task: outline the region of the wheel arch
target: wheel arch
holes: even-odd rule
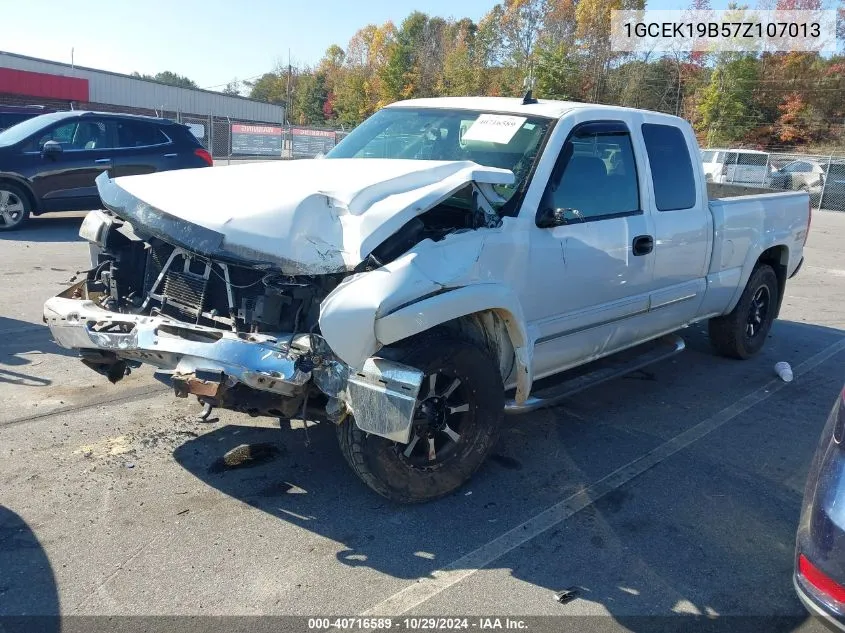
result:
[[[498,362],[504,383],[512,376],[516,384],[516,400],[521,403],[528,397],[533,379],[531,367],[532,349],[520,303],[510,290],[498,284],[479,284],[455,289],[422,299],[382,317],[375,321],[375,336],[382,345],[392,345],[438,327],[451,330],[468,338],[488,351]]]
[[[754,269],[764,264],[769,265],[774,271],[778,281],[778,300],[775,314],[775,318],[779,315],[785,291],[785,287],[788,274],[789,250],[786,245],[777,245],[764,250],[758,258],[755,264]]]
[[[737,305],[754,270],[761,265],[769,265],[774,271],[778,280],[778,301],[775,316],[778,316],[783,299],[788,272],[789,257],[790,255],[788,246],[781,244],[776,244],[765,249],[755,258],[749,257],[744,267],[740,282],[736,289],[726,312],[733,310]]]
[[[30,207],[30,213],[38,213],[39,207],[37,199],[29,184],[24,180],[5,174],[0,173],[0,185],[7,184],[12,185],[21,190],[27,197]]]

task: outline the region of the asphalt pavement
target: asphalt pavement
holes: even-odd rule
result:
[[[702,325],[683,330],[687,352],[645,370],[581,393],[559,407],[508,420],[495,455],[466,486],[447,499],[421,506],[397,507],[374,494],[349,471],[338,450],[332,427],[282,428],[275,421],[220,411],[209,423],[197,422],[198,403],[173,397],[143,369],[114,386],[56,346],[40,321],[42,301],[63,289],[87,262],[87,246],[76,237],[81,214],[35,218],[24,231],[0,234],[0,615],[63,615],[63,632],[84,616],[264,616],[389,615],[399,619],[426,615],[470,617],[471,628],[484,628],[481,618],[547,616],[546,620],[526,620],[529,630],[617,631],[683,630],[712,625],[728,631],[821,631],[795,598],[791,582],[795,534],[806,472],[827,413],[845,381],[845,214],[815,213],[806,260],[800,275],[788,283],[782,313],[762,354],[744,363],[714,356]],[[249,467],[230,469],[220,459],[229,449],[244,443],[264,444],[268,450]],[[791,362],[797,378],[787,385],[775,377],[772,366],[782,359]]]

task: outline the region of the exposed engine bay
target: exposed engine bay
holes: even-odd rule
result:
[[[376,248],[352,272],[315,275],[287,275],[270,266],[196,252],[136,228],[112,212],[92,211],[79,232],[92,242],[92,266],[85,279],[55,299],[83,300],[97,316],[77,312],[70,316],[86,322],[87,336],[98,343],[91,346],[77,335],[63,341],[61,331],[53,327],[60,344],[79,349],[83,363],[116,382],[143,362],[158,367],[157,378],[173,387],[177,396],[196,395],[209,413],[212,407],[285,418],[319,412],[338,422],[351,412],[355,398],[375,412],[380,407],[376,395],[387,395],[393,409],[401,408],[410,417],[421,378],[413,368],[373,358],[355,372],[337,358],[320,335],[319,321],[321,303],[347,277],[379,269],[424,240],[439,241],[451,234],[500,224],[499,216],[478,204],[478,191],[470,184],[424,214],[412,218]],[[369,424],[372,431],[389,436],[392,430],[375,415]],[[356,410],[356,422],[368,426],[367,413]]]
[[[348,275],[373,270],[395,259],[423,240],[439,241],[451,233],[498,225],[499,221],[495,215],[480,209],[472,187],[466,187],[443,203],[408,222],[373,251],[353,272],[303,276],[286,275],[265,265],[247,265],[194,252],[136,230],[132,224],[109,213],[108,230],[101,236],[102,248],[96,255],[95,267],[87,275],[88,292],[100,295],[98,305],[106,310],[155,316],[162,315],[193,324],[227,329],[237,333],[314,333],[322,300]]]

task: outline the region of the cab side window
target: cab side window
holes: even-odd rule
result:
[[[153,124],[142,121],[127,121],[117,121],[117,129],[118,147],[123,148],[130,148],[160,145],[170,142],[170,139],[163,133],[159,127]]]
[[[649,161],[657,208],[660,211],[670,211],[688,209],[694,207],[696,202],[696,193],[694,175],[688,147],[682,131],[674,126],[654,124],[642,124],[642,131]],[[733,154],[734,160],[737,154]]]
[[[561,210],[567,221],[572,223],[609,218],[641,213],[636,163],[629,131],[623,122],[613,121],[583,123],[576,127],[565,142],[542,203],[544,207]]]
[[[80,121],[73,139],[73,149],[87,150],[110,149],[114,147],[114,143],[115,129],[112,121],[94,120],[85,119]]]
[[[86,119],[59,124],[30,139],[23,149],[27,152],[40,152],[46,142],[51,141],[59,143],[65,151],[74,150],[94,150],[109,149],[114,147],[115,126],[110,120]]]
[[[51,141],[59,143],[65,150],[69,149],[73,149],[72,143],[75,136],[78,125],[77,120],[52,127],[41,134],[30,139],[22,149],[27,152],[40,152],[46,142]]]

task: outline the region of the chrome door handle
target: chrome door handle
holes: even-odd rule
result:
[[[98,159],[94,160],[95,164],[107,164],[112,162],[112,159],[108,158],[101,158],[103,159]]]

